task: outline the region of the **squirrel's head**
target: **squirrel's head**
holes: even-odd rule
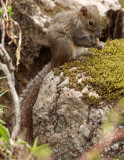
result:
[[[93,33],[91,34],[98,38],[102,37],[101,36],[101,29],[102,31],[101,27],[102,27],[101,21],[101,17],[97,8],[95,5],[90,5],[86,6],[82,6],[78,13],[79,16],[82,22],[82,23],[87,31]]]

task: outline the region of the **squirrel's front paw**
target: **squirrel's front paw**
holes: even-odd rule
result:
[[[99,38],[95,38],[96,43],[96,47],[97,49],[101,49],[104,48],[104,43],[99,41]]]
[[[99,42],[99,43],[96,47],[97,49],[101,49],[104,48],[104,43],[103,42]]]

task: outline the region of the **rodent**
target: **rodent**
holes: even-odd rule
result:
[[[59,13],[53,19],[48,29],[48,31],[46,37],[48,41],[52,54],[52,58],[50,62],[45,66],[31,82],[28,86],[23,95],[20,102],[21,108],[21,132],[25,135],[26,139],[29,143],[32,143],[33,137],[33,127],[32,112],[32,108],[36,100],[39,90],[39,88],[45,75],[52,69],[63,64],[68,61],[74,60],[75,59],[79,56],[84,54],[87,49],[88,48],[93,47],[100,48],[104,47],[99,43],[99,39],[101,36],[101,18],[98,10],[96,6],[94,5],[90,5],[86,6],[82,6],[80,10],[72,11],[67,11]]]

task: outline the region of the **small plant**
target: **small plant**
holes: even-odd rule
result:
[[[1,97],[8,91],[6,90],[1,87],[0,88],[1,89],[3,90],[0,90],[0,97]],[[0,117],[1,117],[4,109],[5,108],[7,107],[3,105],[0,105]],[[1,129],[1,125],[5,124],[5,123],[1,118],[0,120],[0,127]],[[5,77],[0,77],[0,80],[7,78]],[[2,132],[0,128],[0,136]]]
[[[4,125],[3,127],[3,124],[0,124],[0,134],[1,138],[0,138],[2,141],[6,141],[7,146],[10,146],[10,133],[8,129],[8,127],[7,129]]]
[[[6,8],[8,14],[8,18],[11,19],[13,13],[12,10],[12,6],[8,7],[7,5]],[[3,16],[4,11],[1,7],[0,10],[0,17]]]
[[[12,6],[8,7],[6,5],[6,7],[8,14],[9,19],[11,19],[13,13],[12,12]]]
[[[3,14],[3,9],[0,9],[0,18]]]
[[[4,156],[6,160],[7,158],[7,150],[9,146],[10,148],[10,133],[8,129],[9,128],[7,128],[3,125],[7,124],[1,119],[0,120],[0,143],[3,147],[5,151],[5,152]],[[6,108],[6,106],[0,105],[0,118],[2,116],[4,108]],[[2,90],[0,90],[0,97],[1,97],[8,91],[6,90],[1,88],[3,87],[0,87]],[[5,78],[7,77],[1,77],[0,80]],[[2,150],[0,147],[0,152],[2,152]]]
[[[29,149],[30,153],[27,159],[31,159],[29,158],[34,157],[41,160],[42,159],[46,159],[50,157],[52,153],[51,149],[48,144],[43,144],[45,145],[38,146],[38,139],[37,136],[32,147],[26,142],[21,140],[22,139],[18,139],[18,143],[20,143],[24,145]]]

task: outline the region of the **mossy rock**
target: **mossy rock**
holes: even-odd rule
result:
[[[89,49],[88,53],[89,52],[91,52],[95,54],[92,56],[87,56],[84,61],[76,60],[77,61],[72,61],[67,63],[61,67],[56,71],[56,75],[62,71],[64,73],[62,77],[61,76],[62,81],[67,77],[69,77],[69,87],[74,88],[81,91],[84,87],[84,86],[88,85],[89,87],[93,86],[91,87],[100,95],[101,99],[104,99],[108,101],[118,100],[120,98],[124,96],[124,39],[119,39],[121,40],[115,39],[117,40],[107,41],[105,45],[104,49],[100,50],[94,49]],[[76,77],[78,73],[84,73],[84,76],[89,77],[79,81],[80,77]]]

